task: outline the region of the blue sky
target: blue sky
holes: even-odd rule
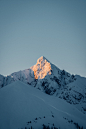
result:
[[[72,1],[66,0],[13,0],[15,1],[9,0],[1,0],[0,3],[0,74],[4,75],[8,75],[12,73],[17,71],[22,70],[29,68],[33,65],[36,64],[37,59],[42,56],[44,56],[58,67],[61,69],[65,69],[67,71],[72,74],[78,74],[86,77],[86,0],[70,0]]]

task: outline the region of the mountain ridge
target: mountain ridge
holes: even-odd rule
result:
[[[61,128],[59,129],[64,129],[64,127],[67,129],[71,128],[72,129],[84,129],[86,128],[86,124],[85,120],[86,116],[86,78],[82,77],[78,75],[72,75],[64,70],[61,70],[49,61],[43,56],[38,59],[36,64],[28,69],[23,70],[21,71],[15,72],[11,74],[6,77],[2,75],[0,75],[0,88],[1,86],[0,93],[0,114],[1,118],[0,123],[0,129],[5,129],[3,128],[10,129],[24,129],[32,127],[35,129],[44,129],[44,127],[49,128],[55,129]]]
[[[85,105],[86,99],[86,78],[78,76],[79,75],[72,75],[64,70],[61,70],[49,61],[43,56],[38,59],[36,64],[28,69],[23,70],[21,71],[15,72],[6,77],[0,75],[0,86],[1,88],[16,81],[21,81],[49,95],[52,95],[64,100],[69,103],[72,104],[76,105],[77,108],[84,113],[86,113]]]

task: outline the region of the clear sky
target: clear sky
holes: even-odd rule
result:
[[[37,59],[42,56],[44,56],[58,67],[58,68],[63,69],[67,71],[72,74],[78,74],[86,77],[86,0],[0,0],[0,74],[4,75],[8,75],[14,72],[15,72],[29,68],[33,65],[36,64]]]

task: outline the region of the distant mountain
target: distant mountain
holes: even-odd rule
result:
[[[61,70],[58,68],[44,57],[45,56],[41,56],[37,61],[36,65],[35,65],[28,69],[21,71],[13,73],[10,75],[6,77],[0,75],[0,86],[1,88],[16,81],[20,81],[40,90],[45,93],[49,95],[52,95],[64,100],[72,105],[76,105],[74,106],[80,111],[85,114],[86,112],[86,78],[82,77],[81,77],[78,75],[72,75],[64,70]]]

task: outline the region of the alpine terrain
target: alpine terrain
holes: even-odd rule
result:
[[[61,70],[56,66],[49,61],[43,56],[38,59],[36,64],[30,68],[22,71],[15,72],[7,76],[0,75],[0,129],[86,129],[86,78],[78,75],[72,75],[64,70]]]

